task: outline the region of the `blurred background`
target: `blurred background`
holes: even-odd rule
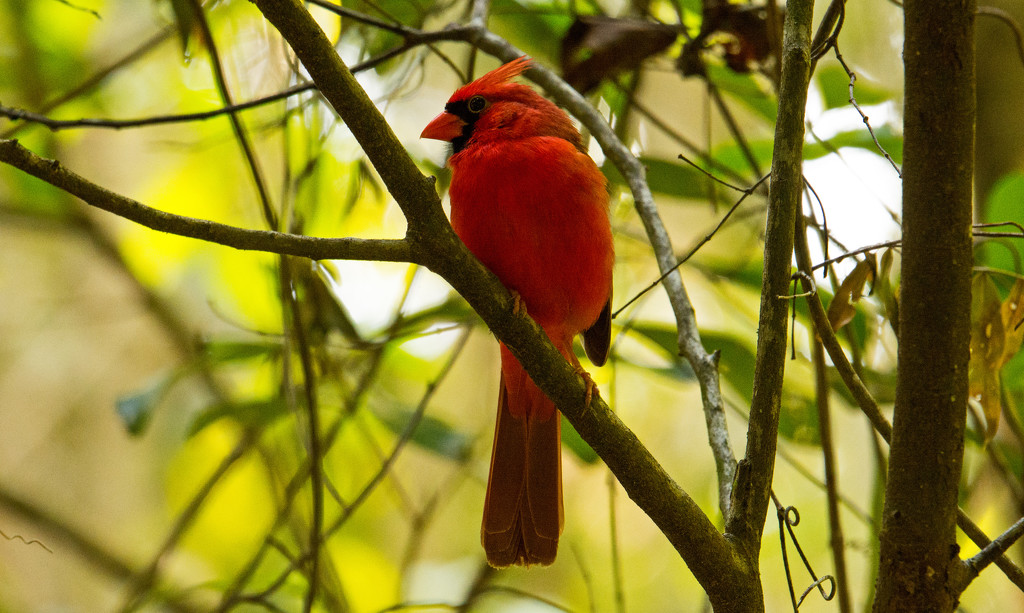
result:
[[[0,611],[300,611],[308,582],[299,570],[312,517],[305,416],[306,391],[317,398],[324,444],[325,538],[319,578],[323,610],[709,611],[700,586],[653,523],[631,503],[599,460],[568,426],[564,435],[565,532],[558,561],[549,569],[491,571],[483,560],[479,530],[498,386],[497,343],[464,302],[434,273],[410,265],[289,260],[161,234],[95,209],[4,164],[0,169],[0,532]],[[263,198],[282,229],[318,236],[402,238],[405,220],[343,124],[309,88],[228,117],[174,118],[258,99],[301,86],[307,80],[276,32],[248,1],[207,2],[200,17],[190,0],[0,0],[0,133],[100,185],[163,211],[257,229],[271,228]],[[741,195],[677,159],[681,155],[741,189],[752,185],[770,168],[778,13],[756,5],[677,0],[625,2],[493,0],[488,26],[580,88],[646,164],[661,214],[681,257],[712,231]],[[821,228],[809,234],[816,262],[899,237],[901,138],[901,10],[892,1],[866,0],[850,5],[838,42],[846,69],[832,51],[819,61],[808,105],[805,213]],[[615,320],[611,365],[591,371],[604,397],[682,486],[719,525],[716,476],[693,371],[676,355],[674,319],[663,291],[657,287],[630,304]],[[753,370],[765,195],[757,190],[682,269],[707,349],[719,352],[733,447],[742,454]],[[979,18],[977,219],[1024,223],[1024,52],[1005,19],[988,14]],[[797,300],[774,489],[782,504],[799,510],[798,542],[817,575],[833,574],[813,369],[803,305]],[[357,75],[422,169],[447,186],[444,145],[417,136],[462,81],[498,64],[459,41],[412,46]],[[1011,355],[1001,369],[1001,394],[972,403],[961,505],[991,537],[1006,529],[1022,512],[1022,360]],[[831,403],[849,589],[856,610],[870,602],[885,450],[834,376]],[[838,262],[818,285],[829,297],[862,266],[853,311],[841,337],[877,399],[890,408],[895,385],[894,301],[899,250],[885,247]],[[468,19],[468,3],[418,0],[344,0],[345,15],[313,5],[312,12],[350,67],[401,46],[404,38],[379,23],[431,30]],[[594,144],[590,151],[609,176],[616,247],[615,309],[636,296],[658,277],[656,264],[623,180]],[[979,240],[977,286],[998,307],[1021,281],[1020,240]],[[767,611],[791,610],[777,520],[770,510],[761,559]],[[1024,609],[1022,594],[993,566],[963,595],[962,611],[1007,611]],[[788,557],[797,596],[813,582],[788,541]],[[812,590],[801,611],[839,611]],[[993,0],[992,6],[1024,20],[1019,2]],[[1002,424],[993,439],[985,433],[994,416]],[[978,549],[961,535],[964,556]]]

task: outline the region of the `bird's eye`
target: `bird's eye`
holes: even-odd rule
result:
[[[477,114],[483,111],[487,105],[486,99],[483,96],[477,95],[470,98],[467,102],[467,108],[471,113]]]

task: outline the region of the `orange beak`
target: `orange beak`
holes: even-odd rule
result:
[[[421,133],[420,138],[424,138],[440,140],[449,142],[462,135],[462,130],[466,123],[456,115],[446,112],[442,112],[429,123]]]

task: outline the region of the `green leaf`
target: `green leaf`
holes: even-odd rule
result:
[[[454,293],[444,302],[422,310],[404,317],[399,328],[393,333],[394,337],[398,338],[421,333],[434,325],[447,322],[454,323],[480,322],[479,318],[462,297]]]
[[[838,63],[821,66],[816,70],[815,75],[827,109],[839,108],[849,104],[849,77],[845,70]],[[859,106],[879,104],[892,99],[892,93],[870,82],[864,80],[858,75],[854,88],[854,96]]]
[[[690,165],[657,158],[644,157],[639,160],[646,167],[648,185],[653,192],[667,195],[683,199],[706,199],[708,195],[708,178]],[[606,162],[602,169],[609,181],[617,185],[627,186],[626,182],[612,162]]]
[[[248,341],[220,340],[213,340],[205,343],[203,347],[206,356],[212,363],[218,364],[246,360],[254,358],[275,358],[281,353],[281,345],[275,341],[260,340]]]
[[[193,421],[187,434],[191,437],[222,418],[231,418],[243,424],[252,426],[269,424],[278,418],[286,414],[287,410],[283,397],[278,396],[270,398],[235,402],[225,402],[212,404],[202,411]]]
[[[808,445],[820,445],[820,432],[817,408],[814,399],[803,397],[784,391],[780,410],[779,429],[779,435],[786,439],[799,444]]]
[[[593,464],[598,462],[600,458],[587,442],[583,440],[571,423],[562,416],[561,441],[573,454],[586,464]]]
[[[729,168],[743,176],[750,176],[752,170],[745,151],[735,142],[731,140],[726,143],[715,148],[713,152],[714,159],[720,164]],[[769,139],[749,141],[746,146],[752,157],[757,161],[763,173],[770,165],[773,153],[773,141]]]
[[[1004,175],[993,185],[986,200],[982,215],[985,222],[994,223],[1011,221],[1024,225],[1024,172],[1016,171]],[[1013,239],[989,239],[983,244],[984,248],[979,250],[980,263],[992,268],[1022,272],[1020,248],[1021,241]],[[1019,232],[1011,224],[1004,227],[986,228],[990,231]]]
[[[181,43],[183,55],[187,56],[190,36],[195,26],[196,21],[192,3],[188,0],[168,0],[174,13],[175,23]]]
[[[678,353],[678,334],[675,328],[669,325],[655,322],[639,322],[632,325],[631,331],[640,334],[649,339],[662,348],[669,356],[676,356]]]
[[[420,28],[428,11],[418,3],[407,0],[375,0],[369,4],[361,0],[342,0],[341,5],[345,8],[392,23],[397,22],[413,28]],[[401,44],[403,40],[400,35],[390,31],[364,24],[354,19],[341,19],[342,34],[352,45],[357,45],[366,56],[376,56]],[[377,67],[376,71],[381,74],[385,73],[389,67],[394,66],[394,60]]]
[[[468,457],[472,441],[467,435],[457,430],[441,419],[428,415],[422,415],[412,435],[411,441],[420,447],[447,458],[460,461]],[[399,436],[405,431],[410,421],[415,416],[415,412],[405,409],[393,409],[384,414],[378,414],[379,419]]]
[[[769,94],[754,73],[740,74],[724,66],[708,64],[707,68],[709,81],[764,119],[774,123],[777,112],[777,102],[774,96]]]
[[[701,338],[706,350],[720,352],[720,371],[733,386],[749,401],[752,394],[752,375],[754,367],[755,357],[753,349],[740,340],[731,335],[715,331],[701,330]],[[677,332],[675,327],[668,324],[642,322],[634,325],[631,330],[646,337],[661,347],[671,356],[675,356],[681,365],[685,363],[678,355]],[[684,367],[687,373],[691,372],[688,365]],[[685,378],[693,378],[691,373]]]
[[[515,0],[495,0],[491,6],[491,15],[488,25],[494,33],[509,40],[528,54],[536,58],[556,59],[560,56],[562,39],[573,22],[573,16],[566,12],[564,6],[558,3],[541,1],[520,3]]]
[[[151,418],[153,413],[172,385],[180,376],[178,369],[152,379],[144,388],[132,394],[122,396],[117,399],[115,407],[118,415],[131,435],[137,436],[143,433]]]

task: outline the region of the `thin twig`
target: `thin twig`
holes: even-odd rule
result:
[[[816,67],[817,62],[833,45],[837,44],[838,36],[842,29],[845,19],[845,0],[832,0],[823,15],[811,43],[812,55],[812,73]]]
[[[793,612],[798,613],[799,607],[812,589],[817,588],[825,601],[829,601],[836,595],[836,582],[833,576],[825,575],[819,578],[816,574],[801,547],[793,529],[800,521],[800,514],[795,506],[784,507],[772,490],[771,499],[775,506],[779,526],[780,544],[783,561]],[[792,575],[790,569],[786,537],[787,532],[802,562],[812,578],[812,584],[804,591],[799,599],[796,598]],[[826,582],[830,583],[831,590],[826,593],[822,585]]]
[[[344,512],[325,528],[323,537],[326,538],[338,530],[374,490],[379,482],[387,475],[405,445],[411,438],[420,422],[425,411],[442,381],[447,377],[466,344],[471,328],[466,328],[453,347],[446,362],[441,368],[438,374],[428,385],[417,406],[388,456],[382,463],[376,474],[370,479]]]
[[[466,328],[455,344],[447,360],[436,377],[428,384],[425,392],[391,451],[376,472],[365,484],[359,493],[334,521],[323,529],[320,539],[325,540],[344,525],[353,514],[369,497],[388,474],[400,453],[415,432],[430,401],[442,381],[447,377],[468,340],[470,329]],[[281,573],[288,575],[297,567],[309,560],[312,553],[311,549],[292,561]],[[235,602],[244,597],[235,596],[222,602],[217,611],[227,611],[231,602]],[[283,585],[283,579],[279,576],[274,584]]]
[[[815,292],[807,301],[808,309],[815,329],[841,378],[874,428],[887,444],[891,441],[892,425],[882,414],[877,403],[849,362],[830,325],[819,295]],[[958,508],[957,525],[974,543],[983,548],[991,542],[981,529],[977,526],[963,510]],[[996,564],[1015,585],[1024,590],[1024,572],[1004,555],[999,555],[996,560]],[[811,271],[810,258],[805,236],[803,232],[796,232],[796,255],[798,266],[805,271]]]
[[[42,114],[12,107],[0,106],[0,115],[10,119],[34,123],[47,127],[52,131],[58,131],[79,128],[105,128],[118,130],[132,128],[201,121],[240,111],[258,107],[291,97],[315,89],[315,84],[309,82],[298,84],[274,94],[241,103],[201,112],[154,116],[131,119],[87,118],[68,120],[54,119]]]
[[[887,442],[891,439],[892,426],[882,414],[876,402],[848,360],[829,322],[819,294],[808,295],[806,303],[815,331],[822,342],[833,364],[844,383],[853,395],[859,406],[877,430]],[[802,223],[795,234],[795,252],[798,268],[805,273],[802,279],[805,290],[811,290],[813,286],[812,277],[814,269],[811,264],[805,229]]]
[[[849,592],[848,577],[846,570],[845,543],[839,509],[839,496],[838,473],[836,465],[836,454],[832,434],[831,411],[829,400],[830,387],[823,347],[819,339],[813,339],[812,357],[815,374],[815,393],[818,412],[818,423],[824,469],[831,546],[840,613],[848,613],[852,611]]]
[[[87,531],[79,530],[50,511],[15,493],[4,485],[0,485],[0,504],[10,516],[18,516],[50,534],[60,543],[58,550],[65,549],[73,551],[89,564],[112,578],[122,580],[135,576],[139,571],[132,563],[110,549],[110,543],[94,539]]]
[[[976,561],[974,568],[979,572],[983,569],[982,562],[986,565],[992,561],[1000,568],[1010,581],[1020,589],[1024,591],[1024,571],[1006,557],[1004,550],[1000,550],[1001,545],[987,552],[985,557]],[[984,551],[993,543],[959,506],[957,512],[957,525],[970,539]],[[1005,540],[1007,549],[1021,535],[1017,533],[1020,520],[1010,529],[1015,531]],[[970,570],[961,587],[964,588],[977,575],[971,575]],[[990,556],[994,556],[994,560],[988,560]]]
[[[613,318],[618,316],[628,307],[645,294],[656,287],[697,253],[697,251],[712,239],[725,224],[746,198],[756,192],[757,188],[770,177],[765,175],[749,188],[738,190],[744,193],[730,208],[714,227],[703,236],[684,256],[680,257],[672,267],[638,292],[614,312]],[[722,183],[732,188],[728,183]]]
[[[727,182],[711,173],[680,153],[677,157],[691,166],[712,180],[724,186],[747,195],[757,187],[760,182],[765,180],[767,176],[762,178],[759,182],[750,188],[742,188]]]
[[[122,68],[131,64],[143,57],[171,37],[177,31],[174,25],[168,25],[128,53],[104,68],[98,71],[82,82],[65,93],[42,106],[40,113],[47,113],[82,95]],[[24,124],[14,126],[0,135],[0,139],[10,138],[26,126]]]
[[[976,9],[976,15],[996,18],[1006,24],[1011,30],[1013,34],[1016,46],[1018,57],[1024,67],[1024,34],[1020,25],[1011,14],[1001,8],[989,6],[978,6]]]
[[[336,14],[343,17],[380,29],[404,36],[414,30],[405,26],[399,21],[393,18],[389,21],[384,21],[337,4],[332,3],[326,0],[307,0],[309,3]]]
[[[15,534],[9,535],[1,529],[0,531],[0,538],[9,541],[18,541],[27,546],[36,546],[51,554],[55,552],[42,541],[34,538],[30,539],[26,539],[22,534]]]
[[[228,115],[234,135],[242,152],[255,187],[264,218],[270,230],[280,230],[277,214],[272,205],[260,164],[248,134],[237,111],[230,111]],[[207,17],[199,0],[191,0],[191,6],[196,22],[202,34],[207,52],[210,57],[210,65],[219,94],[225,107],[230,107],[234,105],[223,70],[218,48],[212,34]]]
[[[979,223],[972,224],[972,228],[976,230],[982,228],[1000,227],[1009,225],[1017,228],[1021,236],[1024,236],[1024,226],[1017,222],[1010,220],[1006,220],[1008,221]]]
[[[870,245],[847,252],[835,257],[827,259],[811,266],[809,270],[813,271],[821,268],[826,267],[850,257],[882,249],[895,247],[901,244],[902,239],[894,239],[896,240],[887,241]]]
[[[195,520],[207,499],[222,478],[238,460],[250,450],[258,436],[258,432],[250,429],[245,431],[232,450],[225,456],[178,516],[170,531],[148,565],[140,572],[135,574],[128,588],[128,594],[119,610],[123,613],[131,613],[143,604],[145,594],[156,582],[160,565],[164,558],[176,546]]]
[[[321,541],[321,535],[324,513],[324,497],[323,452],[321,442],[319,408],[316,386],[316,378],[310,347],[306,337],[306,328],[309,324],[303,321],[296,298],[296,288],[293,281],[292,264],[286,257],[282,256],[279,263],[282,286],[281,290],[285,305],[285,316],[291,314],[290,336],[294,336],[303,376],[302,386],[304,391],[308,433],[307,438],[310,474],[312,517],[309,528],[310,533],[308,539],[309,546],[308,557],[311,562],[309,571],[308,588],[305,595],[303,609],[305,613],[310,613],[316,598],[319,585]],[[286,370],[290,368],[285,360]]]
[[[13,493],[4,486],[0,484],[0,505],[10,513],[15,514],[52,535],[55,539],[58,555],[62,557],[64,551],[74,552],[85,562],[114,579],[124,581],[137,576],[139,571],[133,564],[109,548],[109,543],[94,540],[87,532],[81,531],[56,515],[32,502]],[[180,599],[167,597],[160,603],[166,608],[177,613],[196,613],[202,609]]]
[[[752,172],[753,176],[761,176],[763,173],[757,159],[749,145],[730,109],[721,95],[718,86],[707,80],[707,89],[712,99],[726,123],[731,135],[739,147]]]
[[[238,572],[228,588],[224,590],[220,604],[214,611],[224,613],[246,597],[240,593],[251,577],[255,574],[268,550],[277,547],[273,535],[289,519],[292,506],[298,493],[309,478],[312,468],[311,463],[307,457],[304,462],[285,486],[282,498],[284,502],[278,510],[272,526],[260,547],[245,566]],[[374,348],[371,353],[369,365],[348,399],[348,410],[342,412],[331,427],[327,429],[322,439],[325,452],[329,451],[339,432],[344,421],[362,402],[376,376],[384,355],[384,344]],[[288,567],[284,579],[298,566],[297,562]]]
[[[631,93],[617,83],[613,83],[621,93],[627,97],[630,107],[643,116],[655,127],[677,143],[699,157],[707,164],[712,167],[718,172],[729,176],[738,181],[744,181],[748,179],[727,165],[716,160],[707,150],[703,149],[686,137],[667,122],[663,120]],[[680,159],[688,161],[680,155]]]
[[[840,52],[837,43],[832,45],[835,56],[848,76],[849,80],[848,88],[849,94],[848,100],[861,117],[862,121],[866,127],[877,148],[889,162],[901,179],[903,176],[902,171],[888,152],[880,143],[869,121],[868,117],[857,102],[854,93],[854,87],[856,79],[856,75],[848,66],[845,62]]]

